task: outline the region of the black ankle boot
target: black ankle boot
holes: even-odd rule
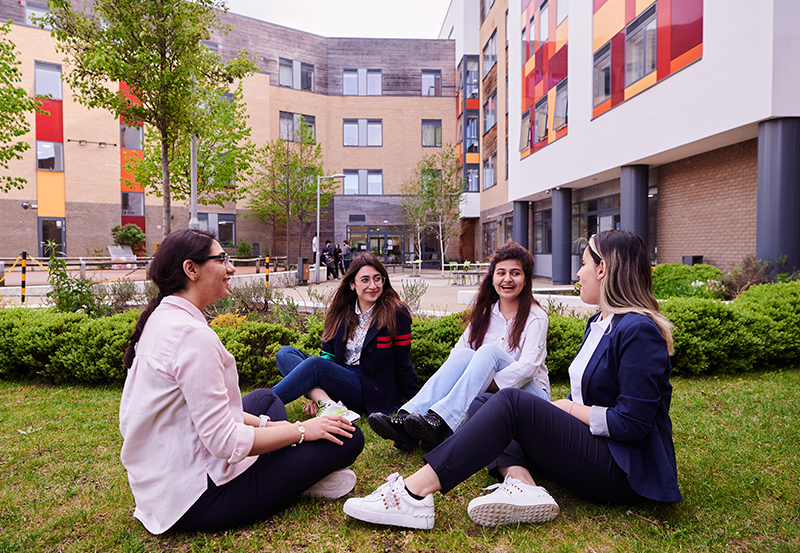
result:
[[[452,432],[451,430],[442,418],[434,412],[429,410],[427,414],[423,415],[417,414],[412,414],[406,417],[404,421],[405,430],[412,438],[434,447],[443,442]]]

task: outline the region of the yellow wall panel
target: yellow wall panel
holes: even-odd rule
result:
[[[567,43],[568,39],[568,31],[569,17],[568,17],[557,27],[555,35],[555,51],[557,51]]]
[[[64,172],[37,171],[37,192],[38,216],[43,217],[65,217],[65,197],[64,176]]]
[[[649,7],[654,3],[654,0],[636,0],[635,9],[635,17],[637,17]]]
[[[640,79],[625,89],[625,101],[653,85],[657,82],[657,71],[654,71]]]
[[[595,52],[625,27],[625,0],[609,0],[593,15],[593,52]]]
[[[466,163],[473,164],[481,163],[480,162],[480,154],[478,153],[466,153]]]

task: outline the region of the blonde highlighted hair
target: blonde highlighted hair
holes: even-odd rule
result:
[[[673,355],[674,347],[672,334],[673,324],[660,313],[658,302],[653,293],[651,268],[647,248],[641,238],[635,232],[612,230],[598,233],[588,241],[588,250],[595,263],[605,262],[606,274],[601,283],[599,306],[603,311],[614,314],[635,313],[647,316],[654,321],[667,343],[669,354]]]

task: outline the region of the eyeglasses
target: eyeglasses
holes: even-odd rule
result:
[[[230,261],[230,257],[228,253],[223,252],[223,253],[216,255],[212,256],[208,256],[204,259],[209,260],[216,260],[221,261],[226,265],[231,262]]]
[[[370,281],[374,282],[375,286],[383,286],[385,280],[383,276],[379,275],[376,275],[372,278],[366,276],[359,279],[358,280],[361,284],[365,286],[369,285]]]

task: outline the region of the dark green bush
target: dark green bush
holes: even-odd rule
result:
[[[581,344],[586,326],[586,319],[566,316],[553,313],[549,314],[549,324],[547,340],[547,353],[546,364],[551,377],[567,379],[569,367]]]
[[[656,298],[663,299],[673,297],[719,297],[722,289],[718,286],[699,285],[700,282],[706,284],[710,281],[720,282],[724,275],[718,268],[707,264],[687,265],[672,263],[665,263],[657,266],[653,269],[653,288]]]
[[[764,352],[765,362],[772,366],[785,365],[800,365],[800,280],[786,283],[776,284],[767,284],[751,287],[736,298],[733,303],[740,311],[767,317],[772,323],[769,329],[761,328],[751,330],[755,332],[760,332],[766,343]]]
[[[466,326],[465,317],[467,312],[451,314],[437,319],[413,318],[412,326],[411,358],[421,383],[427,381],[441,366],[447,358],[451,350],[463,332]]]
[[[272,386],[280,380],[275,360],[275,355],[280,348],[296,341],[298,334],[280,325],[250,321],[245,321],[236,327],[219,328],[213,327],[226,349],[233,355],[236,360],[241,383],[265,386]]]

